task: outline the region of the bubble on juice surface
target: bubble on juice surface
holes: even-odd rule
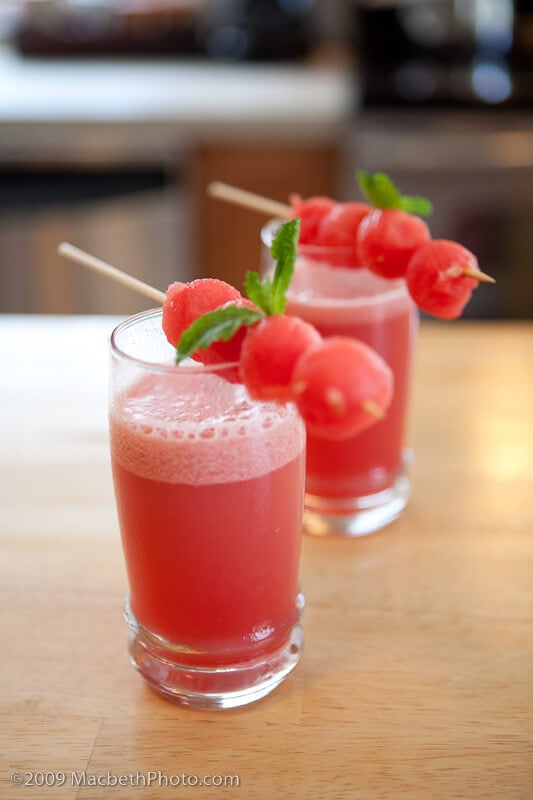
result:
[[[112,456],[125,467],[135,473],[155,480],[196,485],[228,482],[256,477],[282,467],[301,453],[305,439],[303,426],[294,406],[251,401],[242,385],[229,382],[208,371],[204,374],[196,370],[186,375],[179,369],[158,374],[148,374],[113,401],[110,414]]]

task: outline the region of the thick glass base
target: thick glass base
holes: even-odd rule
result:
[[[246,705],[264,697],[274,690],[299,663],[303,647],[303,631],[300,624],[296,623],[285,646],[279,650],[255,660],[217,667],[199,667],[179,662],[179,654],[171,652],[174,646],[149,632],[137,622],[126,599],[125,616],[130,630],[129,647],[130,659],[134,667],[154,690],[164,697],[180,704],[201,709],[225,709]]]
[[[407,504],[410,496],[410,481],[403,472],[397,478],[392,486],[375,494],[356,498],[324,498],[309,494],[305,495],[304,530],[309,534],[323,537],[335,535],[354,537],[364,536],[378,531],[400,516]]]

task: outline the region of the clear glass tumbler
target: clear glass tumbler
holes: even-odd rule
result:
[[[343,266],[350,251],[340,248],[299,245],[293,280],[288,294],[287,313],[296,315],[315,325],[323,336],[347,336],[357,338],[374,348],[390,366],[394,374],[394,396],[386,417],[367,430],[345,441],[328,441],[309,434],[307,442],[307,470],[304,521],[305,531],[317,535],[340,534],[350,536],[366,535],[382,528],[398,517],[406,506],[410,493],[410,483],[406,473],[413,452],[404,445],[412,360],[418,325],[418,312],[407,291],[404,281],[383,279],[364,268],[355,269]],[[262,229],[263,271],[270,271],[273,267],[269,246],[281,221],[273,220]]]
[[[125,616],[130,630],[130,655],[134,666],[156,691],[183,704],[205,708],[228,708],[253,702],[273,690],[300,661],[303,639],[299,619],[304,604],[298,585],[305,465],[305,429],[294,406],[252,401],[238,380],[235,364],[214,368],[193,363],[174,365],[175,352],[163,336],[160,311],[147,311],[120,323],[111,336],[110,440],[115,494],[129,582]]]

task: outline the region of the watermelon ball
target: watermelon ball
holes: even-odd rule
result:
[[[406,272],[409,261],[416,249],[426,242],[430,240],[430,232],[426,223],[419,217],[397,209],[375,209],[363,219],[359,227],[357,235],[358,252],[360,259],[365,266],[380,276],[391,279],[403,276]]]
[[[316,238],[319,224],[324,217],[335,205],[335,201],[329,197],[317,196],[304,199],[299,194],[291,194],[289,199],[292,210],[291,218],[301,217],[299,236],[299,243],[305,245],[307,244],[312,245],[316,244]]]
[[[299,359],[293,372],[292,389],[294,399],[309,433],[324,439],[339,440],[349,438],[368,428],[383,418],[392,398],[393,388],[393,373],[386,363],[374,350],[358,340],[346,337],[331,337],[323,340],[321,344],[310,349]]]
[[[228,342],[220,341],[215,342],[205,349],[200,349],[194,354],[193,358],[207,365],[221,363],[237,363],[240,358],[242,346],[249,326],[241,326]],[[239,299],[231,301],[223,305],[233,305],[258,310],[253,302],[246,298],[240,297]]]
[[[426,243],[416,250],[409,263],[406,275],[407,288],[416,304],[423,310],[441,319],[452,320],[460,316],[473,291],[478,286],[479,281],[465,274],[465,270],[479,272],[478,262],[474,254],[460,244],[446,240],[434,240]]]
[[[162,328],[170,344],[176,347],[182,334],[199,317],[228,303],[236,303],[254,306],[250,301],[244,299],[238,290],[224,281],[209,278],[195,280],[189,283],[175,282],[168,287],[163,307]],[[192,358],[205,364],[217,364],[238,361],[245,331],[241,329],[227,342],[214,342],[209,348],[196,350]]]
[[[198,279],[188,283],[175,282],[168,287],[163,305],[163,313],[162,326],[168,341],[176,347],[182,333],[199,317],[231,301],[241,299],[242,295],[238,290],[226,282],[215,279]]]
[[[322,341],[320,334],[313,326],[296,317],[288,315],[274,315],[266,318],[247,330],[241,352],[239,371],[240,377],[252,398],[260,400],[275,400],[282,403],[292,400],[291,381],[295,365],[304,352]]]
[[[332,252],[328,257],[328,261],[334,266],[342,266],[356,268],[363,266],[358,254],[356,237],[361,221],[371,212],[372,208],[369,204],[355,202],[336,203],[321,220],[318,226],[315,242],[318,245],[334,249],[342,248],[344,252],[336,254]]]

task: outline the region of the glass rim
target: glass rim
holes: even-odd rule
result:
[[[199,362],[188,361],[179,365],[175,363],[167,364],[159,362],[151,361],[134,356],[127,352],[116,342],[122,332],[142,320],[162,316],[162,308],[152,308],[137,313],[126,318],[116,325],[110,334],[109,341],[111,353],[116,356],[141,368],[156,372],[177,374],[177,370],[183,370],[183,374],[210,374],[237,368],[239,364],[238,362],[226,362],[206,365]]]
[[[308,253],[317,255],[332,252],[336,254],[344,254],[348,255],[352,253],[352,248],[345,246],[320,245],[298,244],[297,248],[299,253],[303,255]],[[276,217],[271,219],[261,227],[261,241],[269,248],[273,239],[273,229],[287,221],[286,219],[280,217]]]
[[[356,273],[361,270],[384,282],[383,288],[373,294],[362,294],[348,299],[332,297],[316,297],[311,301],[304,301],[318,307],[337,305],[341,307],[357,307],[380,302],[409,294],[403,277],[390,279],[380,277],[363,266],[356,268],[345,266],[329,265],[323,262],[317,261],[316,264],[324,268],[329,268],[336,271],[341,270],[350,273]],[[349,254],[353,252],[351,248],[325,245],[305,245],[298,245],[297,254],[304,257],[308,255],[326,255],[330,253],[337,255]],[[270,220],[261,227],[261,241],[266,247],[270,247],[273,231],[276,225],[282,224],[285,220],[279,216]],[[291,296],[291,301],[299,302],[297,294]],[[293,287],[289,287],[289,296]]]

